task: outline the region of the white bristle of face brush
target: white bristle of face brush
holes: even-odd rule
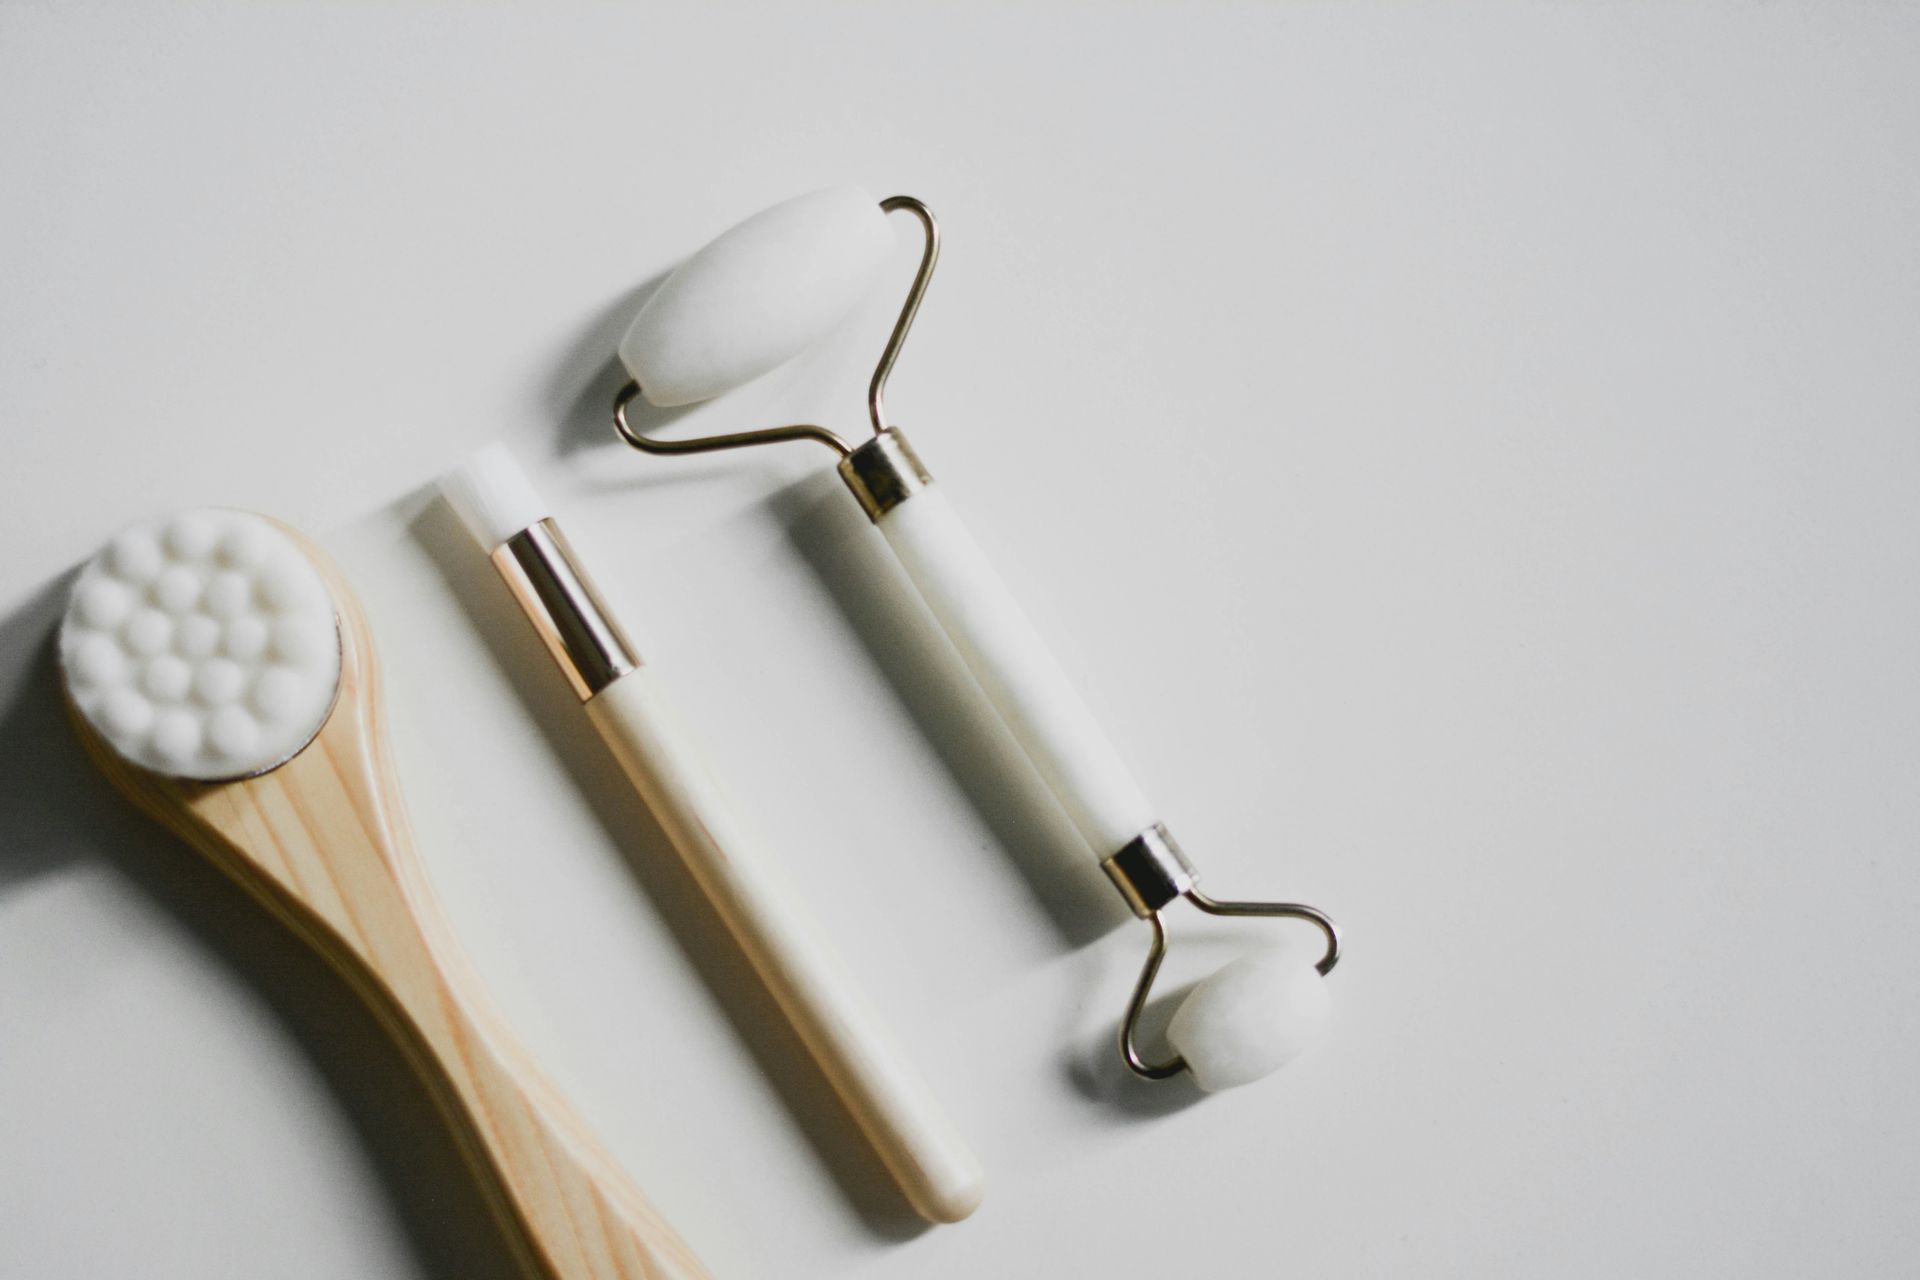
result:
[[[815,344],[839,325],[866,295],[889,256],[895,239],[877,200],[857,186],[838,186],[800,196],[758,213],[713,240],[674,271],[642,306],[619,345],[619,356],[649,402],[663,408],[702,401],[757,378]]]
[[[438,483],[441,491],[476,541],[489,553],[525,529],[548,517],[551,513],[507,447],[496,441],[477,452],[461,467],[444,475]]]
[[[1315,967],[1317,953],[1303,947],[1283,946],[1239,957],[1197,985],[1176,1011],[1166,1030],[1169,1043],[1186,1061],[1200,1087],[1211,1092],[1236,1087],[1264,1077],[1293,1059],[1315,1039],[1329,1016],[1331,1005],[1327,984]]]
[[[337,614],[324,580],[308,556],[278,526],[254,514],[226,509],[199,509],[124,530],[77,577],[59,632],[60,668],[73,704],[98,736],[128,761],[169,776],[210,781],[255,775],[290,759],[317,734],[333,704],[342,668]]]

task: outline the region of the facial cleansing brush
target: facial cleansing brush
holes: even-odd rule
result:
[[[884,388],[937,262],[940,232],[924,203],[901,195],[877,203],[856,188],[834,188],[777,205],[723,234],[685,262],[642,309],[619,348],[632,380],[614,401],[619,435],[636,449],[659,454],[686,453],[803,439],[824,443],[839,455],[838,472],[883,536],[980,686],[1134,912],[1152,926],[1152,946],[1121,1027],[1120,1046],[1129,1067],[1158,1079],[1190,1069],[1203,1088],[1221,1088],[1258,1078],[1295,1054],[1325,1016],[1328,1004],[1321,978],[1339,959],[1338,933],[1325,913],[1299,903],[1217,902],[1196,888],[1196,872],[1054,658],[900,430],[886,422]],[[868,388],[873,437],[855,447],[824,427],[802,424],[693,439],[657,438],[633,430],[626,411],[638,396],[663,406],[718,393],[783,361],[828,332],[851,310],[885,260],[885,216],[894,211],[910,212],[925,233],[920,267]],[[1197,987],[1169,1027],[1176,1056],[1154,1063],[1140,1054],[1137,1027],[1167,945],[1161,910],[1182,896],[1211,915],[1299,917],[1320,929],[1325,945],[1317,956],[1293,948],[1228,968]]]
[[[88,754],[118,789],[222,868],[339,970],[388,1027],[443,1109],[528,1270],[555,1280],[691,1280],[707,1273],[540,1074],[488,1000],[440,912],[414,849],[384,737],[368,626],[344,580],[311,542],[265,517],[229,510],[199,510],[127,530],[79,573],[60,631],[59,655],[76,729]]]

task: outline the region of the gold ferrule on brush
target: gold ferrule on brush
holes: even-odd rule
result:
[[[584,702],[642,663],[586,572],[580,567],[564,535],[551,519],[544,519],[518,533],[492,552],[492,561],[575,692]]]

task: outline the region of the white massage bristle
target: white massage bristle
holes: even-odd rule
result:
[[[548,517],[551,513],[507,447],[496,441],[477,452],[461,467],[443,476],[439,483],[441,491],[483,550],[489,553],[526,528]]]
[[[1200,1087],[1211,1092],[1250,1083],[1285,1065],[1312,1042],[1330,1015],[1330,998],[1325,980],[1315,967],[1316,954],[1302,947],[1284,946],[1241,956],[1198,984],[1178,1008],[1168,1026],[1167,1040],[1186,1061]]]
[[[292,539],[264,518],[237,510],[202,509],[127,530],[79,572],[60,631],[59,648],[64,679],[75,707],[104,742],[131,762],[172,776],[209,781],[255,775],[288,760],[313,738],[332,707],[342,670],[337,617],[321,573]]]
[[[758,213],[713,240],[674,271],[642,306],[619,345],[619,356],[649,402],[665,408],[704,400],[757,378],[818,342],[841,322],[867,294],[875,277],[888,260],[895,239],[877,200],[856,186],[837,186],[797,197]]]

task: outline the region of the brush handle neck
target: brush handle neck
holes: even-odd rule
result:
[[[538,1069],[496,1009],[448,925],[416,855],[391,780],[373,759],[352,753],[335,755],[320,741],[294,760],[253,783],[247,849],[229,848],[237,877],[326,955],[380,1016],[433,1092],[515,1244],[524,1248],[534,1272],[566,1280],[625,1280],[702,1277],[705,1270]],[[324,842],[309,842],[310,814],[353,813],[357,821],[328,823]],[[261,835],[279,854],[278,866],[261,854]],[[203,848],[220,837],[209,830]]]

